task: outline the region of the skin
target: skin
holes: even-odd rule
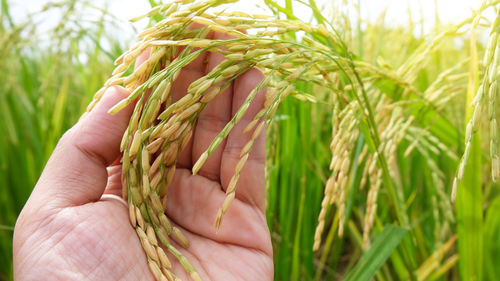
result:
[[[61,138],[17,221],[14,234],[14,275],[16,280],[154,280],[149,270],[146,257],[137,236],[128,219],[128,209],[118,197],[109,194],[121,195],[121,170],[119,145],[133,108],[133,104],[115,115],[108,114],[107,110],[129,94],[124,88],[114,87],[109,89],[95,108],[87,114]],[[259,93],[244,117],[196,175],[190,174],[191,167],[235,112],[249,93],[264,77],[258,70],[252,69],[234,81],[232,86],[209,104],[201,114],[189,145],[179,156],[176,174],[168,192],[168,206],[166,212],[169,219],[181,229],[191,243],[186,250],[174,242],[175,246],[191,261],[203,280],[273,280],[273,261],[270,235],[265,218],[265,182],[264,177],[265,143],[265,132],[259,137],[241,174],[235,198],[217,233],[213,226],[217,211],[225,197],[225,191],[233,174],[241,149],[249,139],[251,134],[241,134],[262,106],[265,93]],[[184,69],[172,88],[174,101],[185,95],[188,85],[209,71],[224,59],[218,54],[203,54]],[[191,280],[172,255],[168,255],[173,264],[173,272],[183,280]],[[138,60],[138,65],[148,57],[144,54]],[[212,34],[219,39],[225,39],[222,35]]]

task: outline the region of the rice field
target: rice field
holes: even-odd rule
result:
[[[386,24],[383,17],[373,23],[355,16],[360,6],[346,1],[333,4],[325,11],[312,0],[263,1],[273,16],[215,10],[211,8],[231,1],[149,1],[153,10],[146,15],[151,26],[133,40],[123,40],[114,28],[122,24],[102,7],[95,7],[85,0],[67,0],[48,5],[36,15],[57,11],[60,23],[48,32],[38,33],[35,14],[22,22],[12,20],[10,1],[2,0],[0,19],[0,68],[2,72],[0,87],[0,128],[4,133],[0,145],[0,280],[12,280],[12,235],[16,219],[58,140],[100,96],[105,85],[125,84],[135,95],[115,107],[115,112],[137,97],[162,100],[162,107],[147,102],[135,114],[124,139],[124,167],[130,157],[148,157],[145,147],[155,141],[154,132],[134,143],[138,131],[172,130],[172,120],[182,122],[178,146],[182,147],[190,128],[200,112],[225,86],[218,82],[235,79],[251,67],[258,67],[266,77],[255,90],[267,89],[265,106],[248,129],[254,136],[241,153],[231,188],[215,222],[215,227],[219,227],[237,189],[238,174],[263,124],[267,124],[266,189],[267,222],[271,232],[276,280],[497,280],[500,275],[500,167],[498,133],[498,75],[500,59],[498,1],[482,1],[469,16],[451,24],[438,24],[428,33],[420,36],[423,24],[410,18],[404,28]],[[220,53],[226,58],[221,66],[193,83],[189,89],[190,98],[170,103],[160,94],[167,93],[167,81],[175,80],[176,71],[204,52]],[[192,168],[195,174],[245,112],[252,100],[251,95]],[[160,188],[152,193],[129,186],[127,190],[130,204],[140,211],[141,206],[132,197],[141,194],[145,197],[164,193]],[[142,66],[132,70],[133,60],[147,48],[152,53]],[[149,160],[125,172],[129,181],[139,171],[149,172]],[[228,34],[234,39],[218,40],[206,36],[210,31]],[[310,10],[310,21],[299,21],[297,8]],[[168,169],[161,168],[163,175],[150,178],[168,182]],[[90,12],[101,16],[98,21],[89,17]],[[161,122],[153,122],[150,116],[157,116]],[[138,233],[145,227],[137,222]]]

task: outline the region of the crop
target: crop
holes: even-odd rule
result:
[[[335,32],[322,25],[314,27],[297,20],[277,20],[259,15],[251,15],[241,12],[224,12],[208,13],[208,9],[231,1],[202,1],[189,5],[191,1],[179,1],[155,7],[147,16],[160,16],[165,18],[139,35],[143,40],[119,58],[113,76],[95,96],[93,105],[108,86],[123,83],[133,94],[109,111],[113,114],[139,98],[122,142],[124,197],[128,197],[132,224],[137,230],[150,261],[150,266],[158,280],[163,277],[159,269],[162,264],[165,275],[170,278],[169,263],[161,262],[156,252],[163,252],[156,242],[156,237],[178,259],[194,280],[200,279],[191,264],[171,245],[167,237],[172,234],[183,246],[188,247],[187,239],[168,220],[164,213],[167,191],[174,174],[176,157],[188,142],[197,117],[206,105],[229,85],[232,80],[251,67],[261,68],[266,77],[252,92],[234,116],[193,166],[194,175],[245,113],[257,92],[266,87],[267,93],[264,107],[244,131],[253,135],[243,149],[226,193],[226,198],[215,219],[217,230],[235,195],[239,173],[244,165],[255,140],[261,132],[264,124],[271,121],[280,102],[289,95],[316,101],[315,97],[295,92],[296,83],[300,81],[312,83],[321,91],[333,92],[328,97],[333,109],[330,176],[327,181],[313,246],[314,250],[319,249],[327,211],[332,204],[336,204],[338,212],[338,235],[343,236],[345,220],[346,196],[349,192],[351,157],[362,128],[364,141],[360,143],[361,152],[358,157],[358,164],[364,164],[359,188],[370,182],[363,228],[363,249],[370,247],[369,235],[374,223],[379,190],[384,181],[391,196],[397,198],[401,196],[392,185],[391,178],[396,177],[388,169],[395,164],[397,148],[409,130],[424,129],[413,126],[414,120],[407,106],[396,104],[376,89],[370,91],[365,88],[382,78],[380,73],[363,69],[370,80],[363,81],[350,54]],[[225,55],[225,60],[209,73],[191,84],[186,95],[176,102],[170,102],[171,86],[182,68],[204,52],[216,52]],[[475,112],[467,128],[465,151],[455,181],[460,181],[469,155],[473,127],[477,127],[484,89],[489,89],[490,115],[492,130],[491,155],[493,162],[497,162],[496,116],[494,98],[498,93],[493,68],[476,96]],[[494,22],[485,62],[496,61],[496,22]],[[122,76],[135,59],[148,49],[152,49],[150,57],[127,76]],[[305,31],[302,43],[272,38],[282,33]],[[232,40],[212,40],[206,37],[210,31],[233,36]],[[401,205],[395,205],[398,221],[403,226],[409,223]],[[493,163],[492,177],[495,182],[498,172],[498,165]],[[407,89],[402,95],[408,100],[415,91]],[[429,145],[447,149],[438,139]],[[239,30],[256,29],[255,34],[249,35]],[[145,234],[146,229],[153,233],[149,239]],[[433,177],[437,182],[441,175],[433,173]],[[344,83],[335,83],[343,77]],[[402,77],[407,70],[402,68]],[[447,198],[439,198],[447,203]]]
[[[171,238],[188,248],[189,243],[181,232],[170,223],[164,212],[169,184],[175,171],[177,156],[189,140],[199,113],[233,80],[250,68],[258,67],[265,77],[192,168],[195,174],[245,113],[257,93],[266,89],[265,105],[244,132],[252,137],[242,151],[223,204],[214,220],[214,228],[224,227],[223,218],[237,191],[238,176],[258,136],[266,125],[268,140],[267,183],[268,222],[274,239],[276,278],[280,280],[368,280],[374,276],[378,280],[488,279],[496,276],[495,258],[499,258],[498,243],[494,238],[499,229],[497,180],[499,176],[497,106],[498,96],[497,76],[499,55],[498,40],[498,16],[490,22],[482,15],[497,6],[498,1],[485,1],[470,17],[455,25],[439,27],[425,38],[415,38],[412,30],[389,29],[382,24],[357,25],[339,8],[332,20],[311,1],[304,4],[313,14],[312,24],[298,20],[293,13],[293,1],[286,1],[284,6],[269,0],[265,2],[275,16],[223,11],[212,8],[235,1],[176,1],[156,5],[143,17],[150,20],[152,26],[139,34],[141,40],[116,59],[117,66],[108,80],[96,79],[104,85],[93,98],[89,110],[109,85],[124,85],[132,94],[112,109],[113,114],[136,100],[135,109],[122,142],[123,193],[129,204],[131,221],[148,257],[150,267],[157,279],[174,279],[167,255],[177,258],[194,280],[199,279],[195,269],[170,242]],[[205,76],[192,83],[183,99],[172,100],[171,86],[180,70],[204,52],[216,52],[225,56],[225,60]],[[233,36],[228,40],[215,40],[208,35],[211,31]],[[149,52],[149,58],[141,65],[134,65],[135,59],[144,52]],[[476,38],[482,31],[487,35],[486,45]],[[466,42],[462,48],[453,45],[454,39]],[[16,125],[5,126],[15,132]]]

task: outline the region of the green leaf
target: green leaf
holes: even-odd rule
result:
[[[460,280],[482,280],[483,256],[483,210],[482,177],[482,159],[481,134],[479,130],[473,137],[471,144],[469,157],[466,165],[463,180],[457,186],[457,197],[456,201],[459,261],[459,272]],[[478,75],[479,65],[474,33],[473,31],[471,38],[471,60],[468,90],[467,94],[465,124],[467,124],[473,115],[473,108],[469,106],[474,98],[479,80]]]
[[[4,225],[0,225],[0,231],[14,231],[14,227],[12,226]]]
[[[364,253],[357,264],[350,273],[346,276],[345,281],[357,281],[370,280],[389,257],[394,250],[399,244],[408,231],[407,229],[393,225],[387,225],[381,233],[377,237],[368,251]]]
[[[499,276],[500,276],[500,268],[497,263],[500,259],[500,196],[498,196],[493,202],[488,209],[484,226],[484,268],[485,280],[493,280]]]

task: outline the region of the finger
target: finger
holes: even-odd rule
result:
[[[225,194],[218,183],[198,175],[192,175],[190,171],[185,169],[178,169],[172,183],[169,187],[168,199],[166,212],[168,217],[183,228],[193,233],[220,243],[228,243],[261,250],[267,253],[272,253],[272,248],[268,240],[269,232],[264,214],[257,208],[244,203],[238,200],[234,200],[231,207],[225,215],[223,225],[217,233],[213,224],[218,210],[225,199]]]
[[[182,68],[178,77],[172,84],[172,102],[175,102],[181,98],[186,95],[189,85],[196,80],[200,78],[206,74],[206,66],[207,52],[204,52],[189,64]],[[177,166],[181,168],[190,168],[192,165],[192,152],[193,140],[191,139],[186,147],[179,155],[177,162]],[[198,29],[203,26],[199,24],[192,24],[187,28],[192,29]],[[192,52],[200,49],[198,48],[194,48]],[[179,53],[185,48],[180,48]]]
[[[122,196],[121,174],[122,167],[120,163],[121,157],[118,157],[107,169],[108,177],[107,184],[104,191],[104,194],[111,194],[119,196]],[[134,70],[144,63],[150,56],[151,52],[151,48],[148,48],[140,54],[137,58],[134,66]],[[148,91],[147,96],[149,96],[150,91]]]
[[[257,139],[246,163],[241,172],[237,187],[236,198],[259,207],[263,212],[265,209],[265,156],[266,152],[265,139],[265,129]],[[248,142],[251,138],[252,132],[243,133],[244,130],[262,108],[265,100],[265,91],[259,91],[245,114],[240,121],[233,129],[228,136],[226,145],[223,153],[221,165],[221,183],[225,190],[235,172],[235,168],[240,160],[240,154],[242,149]],[[250,93],[259,83],[264,78],[263,74],[259,70],[254,68],[248,71],[235,80],[233,88],[232,115],[236,113]]]
[[[137,58],[134,66],[134,70],[135,70],[149,58],[151,53],[151,48],[148,48],[140,54]]]
[[[111,194],[116,195],[121,197],[122,195],[122,184],[121,180],[122,172],[122,165],[120,164],[115,164],[117,165],[112,165],[107,168],[108,179],[107,180],[107,184],[104,191],[104,194]]]
[[[216,136],[221,132],[224,127],[231,119],[232,91],[232,85],[230,85],[207,105],[198,118],[193,140],[192,158],[192,162],[195,163],[203,152],[207,149]],[[220,170],[222,155],[226,140],[223,140],[218,149],[214,151],[212,155],[207,159],[205,163],[198,172],[200,175],[216,181],[220,181]],[[208,54],[208,59],[207,74],[225,59],[224,55],[212,52]],[[215,33],[212,39],[221,40],[226,40],[235,38],[224,34]]]
[[[53,206],[62,207],[80,205],[98,200],[103,193],[107,180],[107,173],[106,169],[120,154],[119,148],[122,136],[128,124],[133,105],[127,107],[115,115],[107,114],[109,109],[129,94],[124,88],[113,87],[108,89],[95,108],[83,118],[61,138],[47,164],[34,190],[33,196],[35,201],[44,202],[51,202]]]

